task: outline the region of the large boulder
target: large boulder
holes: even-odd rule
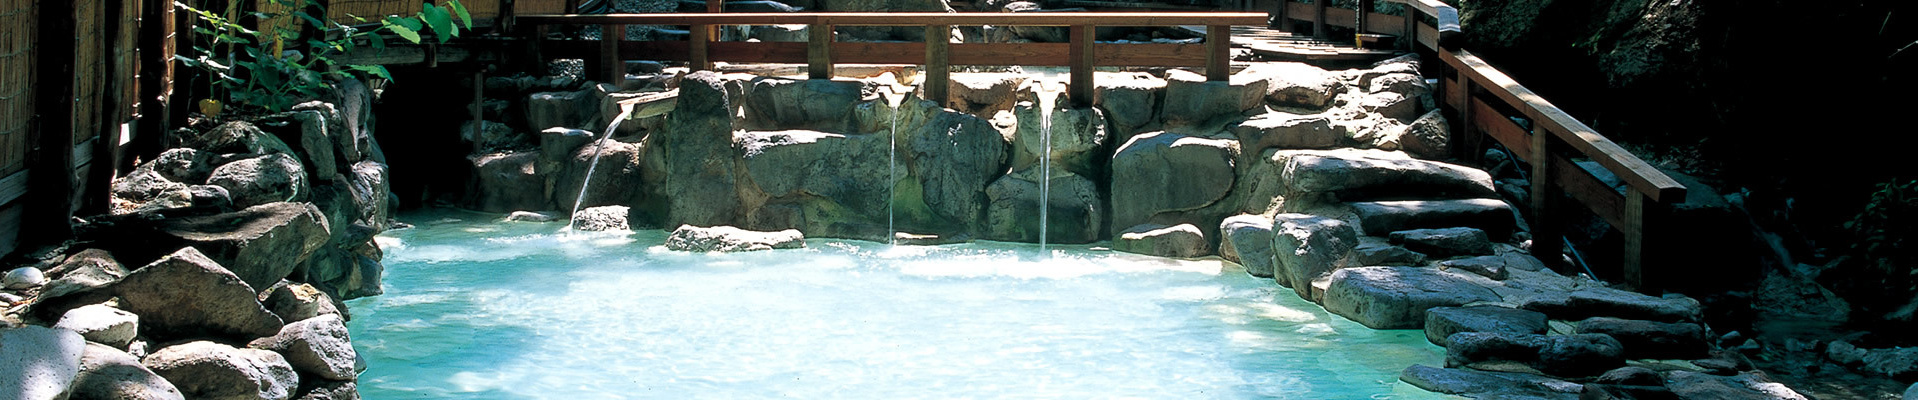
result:
[[[1230,217],[1221,222],[1220,255],[1225,259],[1240,263],[1250,275],[1261,277],[1274,277],[1277,269],[1275,256],[1273,252],[1274,232],[1274,222],[1272,218],[1249,214]]]
[[[1381,236],[1397,231],[1426,228],[1472,227],[1483,230],[1494,240],[1505,238],[1514,228],[1516,218],[1510,205],[1499,199],[1464,199],[1460,200],[1401,200],[1358,202],[1348,203],[1360,221],[1366,234]]]
[[[1612,337],[1599,334],[1582,334],[1547,336],[1539,334],[1496,332],[1463,332],[1448,337],[1447,366],[1469,366],[1480,363],[1503,361],[1516,362],[1549,374],[1572,377],[1595,376],[1612,369],[1624,366],[1623,345]]]
[[[1112,225],[1116,230],[1144,223],[1159,213],[1196,210],[1225,198],[1235,182],[1234,161],[1237,155],[1236,143],[1228,140],[1208,139],[1165,132],[1136,135],[1117,150],[1111,160]]]
[[[1172,226],[1153,224],[1141,224],[1124,230],[1114,241],[1113,250],[1172,258],[1192,258],[1210,254],[1209,244],[1199,228],[1191,224],[1183,224]]]
[[[570,223],[573,228],[583,231],[629,231],[633,229],[630,220],[631,208],[626,206],[612,205],[586,208],[571,216]]]
[[[235,207],[244,207],[275,202],[290,202],[305,201],[310,191],[304,166],[295,158],[287,153],[274,153],[227,163],[213,170],[207,181],[209,185],[217,186],[226,190]]]
[[[1230,131],[1238,138],[1246,154],[1251,155],[1263,154],[1265,149],[1329,149],[1348,145],[1345,134],[1333,126],[1330,118],[1324,115],[1302,115],[1279,112],[1273,112],[1259,115],[1230,127]]]
[[[1105,148],[1108,136],[1104,112],[1097,108],[1071,108],[1069,100],[1064,95],[1053,98],[1054,104],[1049,106],[1028,102],[1020,102],[1013,111],[1018,123],[1013,139],[1014,153],[1010,168],[1016,170],[1039,164],[1042,153],[1049,159],[1049,167],[1055,170],[1063,170],[1084,176],[1096,176],[1101,170],[1098,160],[1106,156],[1099,151]],[[1049,148],[1046,139],[1051,139]]]
[[[193,341],[160,349],[143,359],[142,363],[153,372],[171,382],[187,397],[197,399],[258,399],[281,400],[290,398],[298,386],[299,378],[294,370],[280,354],[265,350],[238,348],[210,341]]]
[[[598,131],[608,122],[603,120],[601,113],[605,96],[596,88],[587,88],[577,91],[532,93],[525,102],[526,118],[527,124],[536,131],[554,127],[560,127]]]
[[[1159,115],[1160,119],[1169,130],[1193,133],[1209,131],[1208,127],[1221,126],[1226,122],[1240,118],[1246,112],[1263,108],[1269,81],[1243,74],[1235,75],[1227,82],[1207,81],[1205,77],[1191,72],[1175,69],[1167,72],[1165,95]]]
[[[125,348],[138,333],[138,316],[128,312],[102,304],[95,304],[69,310],[55,325],[56,328],[66,329],[79,333],[89,341],[119,348]]]
[[[1414,365],[1402,371],[1400,379],[1418,388],[1438,393],[1485,399],[1579,399],[1584,387],[1579,384],[1532,374],[1505,372],[1491,372],[1454,368],[1437,368],[1421,365]]]
[[[321,381],[316,383],[308,382],[307,385],[311,386],[297,400],[361,400],[355,381]]]
[[[1521,304],[1522,308],[1543,312],[1555,319],[1576,320],[1599,316],[1666,322],[1695,322],[1701,317],[1702,308],[1697,300],[1682,296],[1659,297],[1621,290],[1601,287],[1583,287],[1562,296],[1543,296],[1529,299]]]
[[[1579,333],[1602,334],[1613,337],[1623,344],[1625,357],[1635,359],[1694,359],[1705,356],[1709,349],[1703,329],[1698,323],[1670,323],[1602,317],[1592,317],[1576,323],[1576,329]]]
[[[1388,135],[1380,148],[1395,148],[1419,159],[1443,159],[1450,158],[1451,146],[1449,124],[1440,110],[1432,110],[1406,126],[1401,130]]]
[[[819,232],[809,228],[811,224],[826,225],[841,219],[867,218],[886,215],[893,183],[904,178],[908,170],[904,164],[891,165],[887,154],[889,141],[885,135],[851,135],[801,130],[746,132],[735,136],[735,140],[744,153],[743,163],[751,184],[770,198],[813,198],[831,201],[830,205],[817,206],[806,214],[816,214],[842,209],[833,221],[811,221],[805,226],[782,226],[769,228],[801,228],[810,232]]]
[[[1099,230],[1103,221],[1102,203],[1095,184],[1087,178],[1057,169],[1050,177],[1045,202],[1041,202],[1041,175],[1039,168],[1033,167],[1001,177],[985,189],[988,201],[983,237],[993,240],[1035,242],[1040,238],[1040,223],[1046,223],[1046,241],[1053,243],[1089,243],[1105,238]],[[1043,221],[1038,214],[1041,203],[1048,207]]]
[[[1909,380],[1918,379],[1918,347],[1900,347],[1868,350],[1861,360],[1863,364],[1862,369],[1873,374],[1891,377],[1900,380]]]
[[[734,146],[734,114],[738,100],[728,95],[729,83],[740,79],[703,70],[686,75],[682,80],[674,111],[666,115],[665,128],[648,134],[641,148],[646,152],[644,173],[653,192],[664,196],[664,210],[658,210],[665,224],[723,225],[736,222],[744,211],[736,177],[738,153]]]
[[[290,275],[300,263],[326,243],[331,234],[326,217],[314,205],[306,203],[271,203],[250,207],[240,211],[203,216],[171,219],[161,223],[162,232],[179,244],[190,245],[242,279],[248,286],[262,290]]]
[[[1777,400],[1807,400],[1806,396],[1800,394],[1783,384],[1770,381],[1757,374],[1742,374],[1731,376],[1717,376],[1709,374],[1687,371],[1673,371],[1668,373],[1666,386],[1670,388],[1672,393],[1682,399],[1754,399]]]
[[[391,195],[387,165],[374,161],[362,161],[351,165],[346,180],[346,186],[350,194],[356,215],[351,223],[383,230],[388,227],[393,205],[389,199]]]
[[[320,315],[340,313],[330,296],[308,283],[291,283],[281,282],[261,294],[262,304],[284,321],[292,322],[306,320]]]
[[[42,286],[35,302],[31,304],[28,313],[47,319],[61,318],[67,311],[79,307],[108,301],[112,294],[106,288],[131,272],[106,251],[98,249],[87,249],[69,257],[60,265],[48,270],[48,275],[59,277]]]
[[[552,197],[554,206],[569,209],[576,204],[584,207],[639,204],[644,199],[644,182],[642,172],[644,151],[640,144],[622,142],[610,139],[605,139],[577,147],[567,154],[556,174],[551,175],[553,192]],[[586,190],[582,193],[582,184]]]
[[[488,212],[506,212],[531,209],[549,209],[550,200],[545,189],[545,179],[536,168],[538,152],[524,152],[479,154],[468,157],[474,168],[474,182],[469,196],[472,206],[478,210]]]
[[[121,308],[140,316],[140,326],[147,337],[172,338],[206,335],[247,339],[277,334],[284,322],[261,305],[254,290],[238,277],[189,246],[135,271],[113,286],[113,292],[121,298]]]
[[[1497,306],[1471,306],[1469,307],[1438,307],[1427,310],[1424,328],[1425,335],[1429,342],[1442,346],[1450,346],[1449,337],[1454,334],[1464,332],[1494,332],[1536,334],[1543,334],[1549,329],[1546,314],[1531,311]]]
[[[1326,277],[1334,271],[1349,265],[1350,252],[1360,243],[1355,228],[1338,219],[1305,214],[1278,214],[1273,217],[1273,231],[1271,250],[1274,257],[1274,278],[1283,286],[1290,287],[1303,298],[1312,299],[1319,297],[1313,293],[1315,282]]]
[[[700,252],[735,252],[801,248],[805,247],[803,235],[797,230],[790,229],[776,232],[761,232],[745,230],[730,226],[700,227],[683,225],[673,231],[665,243],[665,247],[672,250]]]
[[[868,91],[865,82],[859,81],[817,79],[798,80],[779,78],[756,78],[745,84],[743,108],[746,116],[744,130],[807,130],[834,133],[847,133],[849,117],[854,105],[860,101]]]
[[[231,121],[195,135],[189,135],[179,138],[182,142],[180,147],[187,147],[217,154],[245,154],[249,155],[284,154],[293,154],[291,147],[277,137],[261,130],[251,123],[242,121]]]
[[[1374,329],[1412,329],[1422,327],[1426,310],[1435,307],[1459,306],[1474,302],[1500,300],[1499,296],[1491,290],[1477,284],[1467,277],[1430,268],[1408,267],[1357,267],[1338,270],[1332,274],[1323,299],[1323,305],[1328,311],[1348,318]]]
[[[1112,74],[1094,73],[1099,76],[1096,80],[1095,103],[1102,109],[1112,125],[1111,141],[1117,143],[1125,142],[1134,134],[1145,132],[1156,124],[1160,104],[1164,96],[1167,81],[1144,73],[1120,73]]]
[[[172,383],[156,374],[141,363],[139,358],[118,349],[95,343],[88,343],[80,360],[79,372],[70,389],[70,400],[183,400],[184,396]]]
[[[1281,151],[1274,156],[1283,166],[1283,173],[1292,193],[1336,193],[1346,200],[1414,195],[1424,198],[1483,198],[1497,195],[1489,174],[1484,171],[1458,165],[1414,159],[1404,153],[1372,150],[1341,149],[1337,150],[1295,150]]]
[[[68,388],[78,375],[86,344],[81,335],[68,330],[26,325],[12,328],[0,328],[0,394],[23,400],[53,400],[66,398]]]
[[[906,110],[900,121],[905,137],[900,140],[901,155],[910,155],[910,172],[917,177],[923,193],[924,205],[937,217],[959,226],[977,227],[984,219],[988,201],[985,189],[1007,171],[1007,139],[989,121],[970,115],[942,109],[930,101],[909,101],[902,105]]]
[[[344,123],[337,110],[331,104],[315,101],[297,105],[289,112],[292,122],[299,124],[299,147],[314,181],[321,182],[337,180],[340,176],[341,164],[336,152],[336,142],[332,136],[337,132],[344,134]]]
[[[274,336],[257,339],[248,344],[250,348],[269,350],[282,354],[287,362],[297,371],[330,380],[349,380],[355,377],[355,361],[358,356],[350,342],[347,328],[338,314],[326,314],[287,324]]]
[[[1345,91],[1345,85],[1338,79],[1338,75],[1309,64],[1292,62],[1258,63],[1236,74],[1268,81],[1264,98],[1275,106],[1317,110],[1323,110],[1329,107],[1336,96]]]
[[[955,110],[988,119],[998,111],[1008,111],[1012,109],[1017,99],[1014,91],[1023,86],[1027,79],[1025,75],[1008,73],[1002,74],[973,73],[952,75],[948,98],[945,104]]]

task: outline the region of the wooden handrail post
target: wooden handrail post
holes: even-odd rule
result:
[[[713,65],[709,57],[709,35],[711,34],[710,25],[693,25],[689,31],[689,69],[693,71],[711,70]]]
[[[624,62],[620,52],[620,42],[625,38],[625,25],[601,25],[600,55],[599,59],[600,73],[602,82],[618,85],[622,82],[625,74]]]
[[[1402,11],[1404,15],[1403,34],[1399,36],[1403,43],[1404,49],[1409,52],[1417,50],[1418,42],[1418,23],[1420,13],[1413,7],[1409,4],[1403,4]]]
[[[1373,0],[1358,0],[1355,12],[1355,23],[1354,27],[1356,34],[1363,34],[1372,33],[1367,26],[1370,12],[1373,8]],[[1355,35],[1355,45],[1362,47],[1362,41],[1358,40]]]
[[[1669,215],[1668,203],[1651,201],[1647,195],[1639,190],[1634,189],[1627,192],[1623,219],[1624,224],[1618,227],[1624,238],[1624,252],[1621,262],[1623,281],[1640,291],[1652,291],[1657,289],[1658,281],[1647,274],[1646,259],[1652,245],[1659,242],[1651,237],[1657,224]]]
[[[1230,26],[1224,25],[1208,25],[1205,41],[1207,56],[1206,72],[1208,81],[1229,81],[1231,73],[1230,68],[1230,53],[1231,41]]]
[[[951,36],[951,25],[932,25],[926,27],[925,39],[926,43],[926,62],[922,81],[923,93],[925,99],[933,101],[942,106],[948,106],[950,101],[949,97],[950,77],[949,51]]]
[[[1291,27],[1288,13],[1289,5],[1293,0],[1277,0],[1277,6],[1275,10],[1270,13],[1270,18],[1268,21],[1268,27],[1277,29],[1283,32],[1289,32]]]
[[[1068,95],[1074,107],[1086,107],[1091,105],[1093,101],[1094,85],[1094,27],[1089,25],[1072,25],[1069,30],[1070,44],[1069,56],[1070,70],[1070,81],[1068,89]]]
[[[1313,35],[1315,38],[1324,39],[1329,35],[1327,20],[1327,6],[1330,0],[1312,0],[1314,9],[1314,28]]]
[[[808,78],[813,79],[831,79],[833,73],[832,68],[831,50],[833,39],[833,26],[822,24],[810,24],[808,28]]]
[[[1555,224],[1554,205],[1560,196],[1560,190],[1553,182],[1554,175],[1561,173],[1553,168],[1552,136],[1550,132],[1535,128],[1531,135],[1530,163],[1532,168],[1531,181],[1530,206],[1532,210],[1531,231],[1532,238],[1531,253],[1548,266],[1563,273],[1563,251],[1562,236]]]

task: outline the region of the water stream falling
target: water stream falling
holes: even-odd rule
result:
[[[1039,105],[1041,138],[1044,150],[1040,157],[1041,178],[1040,182],[1040,197],[1038,202],[1039,216],[1039,235],[1038,244],[1042,254],[1049,254],[1046,250],[1048,235],[1049,216],[1050,162],[1052,148],[1051,133],[1051,121],[1052,113],[1059,91],[1047,87],[1050,80],[1040,80],[1036,86]]]
[[[621,111],[608,126],[604,132],[594,143],[595,150],[589,162],[589,166],[584,178],[578,195],[569,215],[567,230],[576,230],[577,220],[577,215],[588,190],[595,169],[604,147],[604,141],[610,138],[620,124],[630,116],[634,109],[632,104],[621,104]]]
[[[902,90],[896,87],[889,87],[885,90],[881,90],[882,95],[891,107],[891,119],[889,129],[889,159],[887,180],[889,179],[888,192],[886,200],[888,212],[888,227],[887,232],[888,244],[897,245],[897,230],[895,226],[895,210],[894,199],[897,181],[897,126],[901,105],[904,99],[911,94],[910,90]]]

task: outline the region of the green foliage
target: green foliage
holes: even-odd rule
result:
[[[1853,255],[1864,260],[1867,277],[1882,285],[1885,290],[1908,294],[1918,292],[1918,249],[1910,240],[1913,234],[1918,234],[1918,180],[1899,181],[1895,179],[1890,182],[1879,183],[1861,212],[1844,224],[1845,229],[1855,235],[1852,245]]]
[[[229,2],[226,11],[216,12],[175,0],[176,7],[198,16],[196,25],[191,28],[197,35],[191,55],[176,55],[176,59],[187,67],[202,70],[208,76],[210,97],[228,104],[257,108],[270,112],[282,111],[302,100],[318,96],[325,87],[325,79],[356,73],[392,80],[390,72],[384,66],[345,64],[333,58],[360,50],[355,43],[364,39],[374,52],[386,48],[384,34],[390,33],[416,45],[424,39],[423,32],[430,32],[442,43],[449,41],[472,27],[470,14],[458,0],[452,0],[443,5],[423,4],[422,11],[410,16],[388,16],[378,20],[379,26],[364,31],[329,20],[323,7],[314,0],[268,0],[267,11],[245,13],[269,28],[255,30],[239,23],[238,1]],[[300,31],[288,28],[290,21],[301,21],[314,27],[339,30],[344,33],[330,39],[326,37],[302,38]],[[284,48],[303,44],[307,50],[298,57],[289,57]],[[365,18],[349,16],[359,23],[368,23]]]

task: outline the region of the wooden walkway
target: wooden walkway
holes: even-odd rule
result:
[[[1235,26],[1232,30],[1232,43],[1234,48],[1244,48],[1265,59],[1279,61],[1345,61],[1368,62],[1381,60],[1404,54],[1403,50],[1369,49],[1356,47],[1352,41],[1338,42],[1315,38],[1310,35],[1295,34],[1275,29],[1261,27]]]

